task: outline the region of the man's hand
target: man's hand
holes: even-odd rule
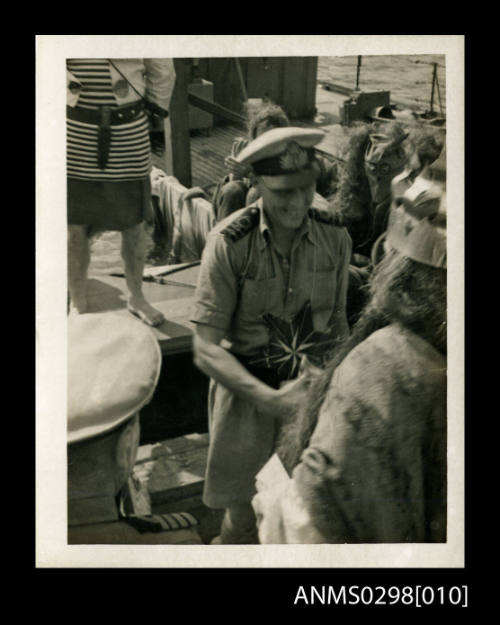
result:
[[[299,374],[303,374],[309,376],[310,382],[317,377],[323,373],[323,369],[313,364],[309,359],[307,355],[303,355],[300,363]]]
[[[322,371],[310,363],[307,359],[303,359],[298,377],[285,383],[278,389],[273,388],[256,378],[229,352],[219,345],[225,333],[208,325],[197,324],[194,337],[193,346],[195,363],[207,376],[211,377],[239,396],[255,405],[259,412],[273,418],[285,420],[292,419],[298,406],[304,399],[312,380]]]
[[[323,370],[310,362],[307,356],[303,356],[300,364],[299,375],[296,379],[284,382],[276,393],[276,397],[273,403],[273,408],[276,412],[276,416],[284,420],[288,420],[293,417],[299,405],[303,402],[311,384],[322,374]]]
[[[267,406],[261,406],[259,410],[283,421],[291,420],[294,416],[300,403],[304,401],[304,398],[308,390],[310,384],[311,378],[308,374],[304,373],[295,379],[282,384],[281,388],[274,391],[272,399],[268,401]]]
[[[249,174],[249,167],[239,162],[232,156],[225,157],[224,163],[230,174],[232,174],[235,179],[241,179],[245,177]]]

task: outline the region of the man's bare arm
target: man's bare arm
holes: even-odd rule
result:
[[[307,382],[305,377],[301,377],[281,389],[275,389],[269,386],[254,376],[228,351],[219,345],[224,336],[224,332],[211,326],[201,324],[197,324],[193,342],[194,360],[196,366],[208,376],[220,383],[241,398],[254,404],[259,410],[272,416],[286,418],[291,414],[305,391]]]

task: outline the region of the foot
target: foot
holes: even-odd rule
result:
[[[149,326],[156,327],[162,324],[165,319],[164,314],[152,306],[144,299],[135,298],[131,297],[128,302],[127,307],[130,312]]]

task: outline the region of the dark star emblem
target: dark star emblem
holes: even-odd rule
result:
[[[310,361],[317,366],[321,366],[329,356],[337,341],[333,334],[331,329],[326,333],[314,331],[311,304],[308,300],[292,319],[288,320],[281,319],[269,313],[265,313],[262,318],[268,329],[270,335],[268,344],[261,353],[248,363],[256,366],[276,369],[281,379],[290,379],[297,375],[302,357],[307,356]]]

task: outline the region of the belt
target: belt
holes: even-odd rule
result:
[[[129,104],[117,107],[102,106],[97,109],[88,109],[80,107],[73,107],[67,106],[67,118],[76,121],[98,125],[100,125],[104,117],[108,117],[110,125],[118,125],[130,122],[137,118],[145,108],[143,100],[139,100]]]
[[[99,127],[98,134],[98,158],[99,168],[104,169],[108,160],[111,135],[111,126],[119,125],[128,123],[138,118],[145,108],[143,101],[137,101],[126,105],[112,108],[108,106],[102,106],[97,109],[87,109],[80,107],[71,107],[67,106],[67,118],[73,120],[96,125]]]
[[[231,353],[250,373],[268,385],[276,389],[280,387],[281,382],[291,379],[295,379],[296,375],[290,377],[279,372],[278,368],[266,367],[260,367],[249,364],[249,360],[254,360],[255,356],[246,356],[232,352]]]

